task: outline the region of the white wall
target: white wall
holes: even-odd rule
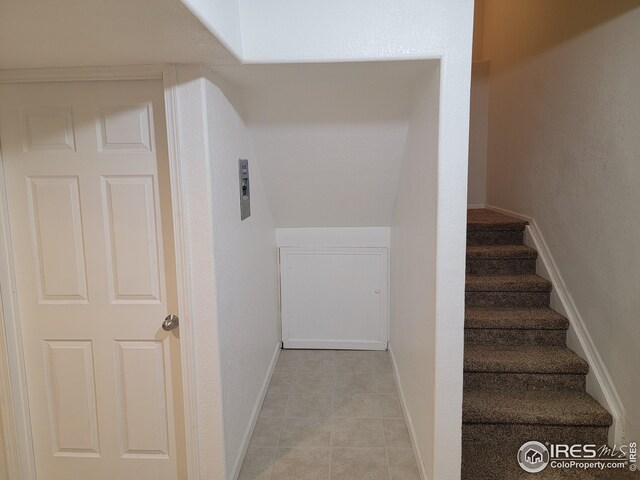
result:
[[[180,0],[220,41],[237,59],[242,58],[242,38],[240,22],[239,0]]]
[[[435,418],[437,413],[435,393],[437,359],[436,355],[437,327],[436,295],[437,201],[439,68],[434,68],[423,80],[423,84],[417,92],[404,154],[404,162],[399,184],[392,228],[391,249],[391,309],[390,348],[397,371],[399,384],[414,435],[414,441],[429,479],[454,477],[436,477],[434,461],[437,445]],[[451,374],[460,375],[452,364]],[[453,424],[448,427],[454,431],[458,426]]]
[[[198,423],[186,426],[187,432],[195,431],[197,441],[193,448],[191,461],[199,466],[198,470],[201,479],[226,480],[225,446],[222,403],[222,385],[219,347],[220,339],[216,295],[216,279],[214,273],[212,195],[211,167],[209,159],[208,130],[208,121],[206,113],[206,82],[200,67],[183,67],[176,71],[175,104],[177,119],[177,151],[180,167],[180,182],[179,187],[183,204],[183,225],[175,224],[174,229],[182,228],[186,260],[188,305],[181,306],[188,316],[182,318],[183,327],[191,330],[193,346],[193,369],[192,378],[195,385],[195,399],[185,404],[194,411]]]
[[[277,227],[369,227],[390,225],[410,112],[411,96],[416,79],[428,65],[429,61],[403,62],[357,62],[341,63],[257,65],[217,68],[220,74],[241,88],[243,107],[252,142],[259,155],[268,197]]]
[[[640,161],[640,137],[637,132],[640,121],[640,65],[637,47],[640,43],[640,7],[637,1],[555,0],[486,0],[484,54],[491,62],[488,156],[488,200],[490,204],[521,213],[536,219],[589,332],[615,384],[626,410],[627,440],[640,439],[640,387],[637,370],[640,363],[640,338],[638,282],[640,278]],[[570,333],[570,346],[576,343],[575,337]]]
[[[470,207],[482,207],[486,202],[486,185],[487,151],[488,109],[489,79],[489,61],[474,61],[472,65],[472,74],[470,99],[469,156],[467,201]]]
[[[213,212],[213,228],[219,350],[221,372],[227,479],[231,477],[241,461],[252,426],[253,415],[261,400],[262,389],[275,353],[279,347],[279,319],[277,301],[277,255],[275,226],[263,185],[259,163],[250,141],[247,129],[240,114],[238,99],[228,87],[213,75],[208,75],[206,85],[206,113],[208,121],[208,141]],[[251,204],[251,217],[240,221],[238,162],[240,158],[249,160]]]

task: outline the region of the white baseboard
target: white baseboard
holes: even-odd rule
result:
[[[258,418],[265,397],[281,350],[281,343],[278,342],[272,357],[266,376],[264,380],[258,397],[252,411],[249,425],[246,431],[242,442],[242,446],[233,468],[232,480],[237,480]]]
[[[407,407],[405,399],[404,392],[399,374],[398,373],[397,367],[391,345],[390,343],[388,349],[395,376],[401,404],[406,423],[407,423],[409,433],[413,449],[416,459],[420,476],[422,480],[428,480],[428,477],[422,456],[420,451],[418,448],[417,440],[412,419]]]
[[[482,203],[480,204],[469,204],[467,205],[467,209],[482,209],[486,208],[486,204]]]
[[[568,346],[586,359],[590,367],[587,377],[587,392],[599,401],[613,415],[613,424],[609,434],[609,443],[620,445],[631,439],[626,439],[626,423],[624,406],[607,368],[593,341],[591,336],[562,276],[541,231],[534,218],[498,207],[487,205],[487,209],[528,221],[529,224],[525,231],[525,243],[538,251],[538,273],[552,282],[553,287],[551,305],[556,310],[567,317],[570,323],[570,335],[568,335]]]

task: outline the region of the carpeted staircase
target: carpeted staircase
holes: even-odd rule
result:
[[[555,443],[585,443],[606,444],[608,431],[612,421],[610,414],[585,391],[585,377],[589,369],[587,362],[566,347],[566,333],[569,323],[566,318],[549,308],[551,283],[536,274],[537,251],[522,244],[526,222],[486,210],[469,210],[467,235],[463,429],[462,479],[466,480],[538,478],[618,478],[616,472],[607,472],[611,477],[602,477],[586,472],[552,472],[550,468],[538,474],[530,474],[521,470],[516,460],[517,452],[522,444],[531,440]]]

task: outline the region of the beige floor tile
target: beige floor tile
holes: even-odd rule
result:
[[[330,350],[304,350],[301,354],[301,360],[297,368],[297,373],[317,374],[332,375],[334,372],[335,352]]]
[[[266,396],[261,409],[260,417],[283,417],[288,398],[288,395],[284,394],[269,394],[269,392]]]
[[[362,350],[335,350],[335,356],[336,360],[344,360],[348,359],[352,360],[363,359],[371,360],[372,356],[372,351]]]
[[[419,474],[415,457],[412,449],[404,449],[388,448],[387,451],[391,474],[391,480],[420,480]]]
[[[387,352],[372,352],[373,356],[373,363],[372,361],[373,369],[375,374],[389,374],[393,372],[392,364]]]
[[[352,374],[359,373],[366,374],[373,373],[373,368],[371,352],[355,352],[344,351],[340,352],[336,352],[335,363],[335,369],[337,374]]]
[[[380,417],[403,418],[403,415],[399,397],[398,395],[390,394],[380,394],[378,396],[380,411]]]
[[[332,416],[337,417],[379,417],[379,410],[377,394],[373,393],[355,393],[353,394],[341,394],[334,396],[333,403],[333,409]]]
[[[335,380],[333,374],[302,374],[298,373],[293,376],[291,388],[291,393],[300,394],[327,394],[334,393],[335,387]]]
[[[317,350],[284,350],[281,354],[243,463],[238,480],[399,480],[419,480],[419,475],[408,432],[402,413],[388,352],[323,351]]]
[[[250,446],[261,447],[274,447],[277,443],[280,433],[283,421],[283,418],[258,418],[250,442]]]
[[[268,393],[275,394],[286,394],[290,393],[291,386],[293,377],[293,374],[283,374],[276,371],[272,377],[268,390]]]
[[[285,417],[327,417],[331,416],[333,395],[323,394],[304,395],[298,394],[291,394],[285,411]]]
[[[386,351],[371,351],[371,356],[374,362],[377,361],[386,361],[390,360],[390,356],[388,351],[384,350]]]
[[[330,454],[328,448],[278,448],[272,473],[271,480],[327,480],[329,477],[330,465]]]
[[[276,366],[275,371],[279,373],[294,373],[301,360],[301,352],[298,350],[281,350]]]
[[[332,427],[333,436],[331,442],[332,447],[383,447],[385,446],[381,419],[375,418],[333,418]]]
[[[331,453],[331,480],[389,480],[389,470],[386,456],[384,448],[359,448],[355,449],[343,448],[334,448]]]
[[[391,373],[381,374],[377,374],[375,378],[376,378],[376,386],[377,392],[382,394],[387,393],[397,394],[397,390],[394,375]]]
[[[275,453],[275,447],[268,448],[262,447],[249,447],[245,456],[238,480],[269,480],[271,475]]]
[[[336,393],[341,394],[366,393],[372,393],[376,391],[376,386],[374,374],[355,374],[337,374],[335,381],[335,389]]]
[[[394,447],[399,448],[412,448],[410,439],[404,419],[383,419],[384,431],[384,435],[386,446],[390,448]]]
[[[298,417],[294,418],[285,418],[279,441],[279,446],[304,447],[329,447],[331,440],[331,424],[330,419],[318,417],[318,418],[309,417],[303,418]]]

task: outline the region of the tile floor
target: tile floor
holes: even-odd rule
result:
[[[238,480],[418,480],[419,476],[414,455],[399,400],[388,352],[309,350],[282,350],[257,423]]]

